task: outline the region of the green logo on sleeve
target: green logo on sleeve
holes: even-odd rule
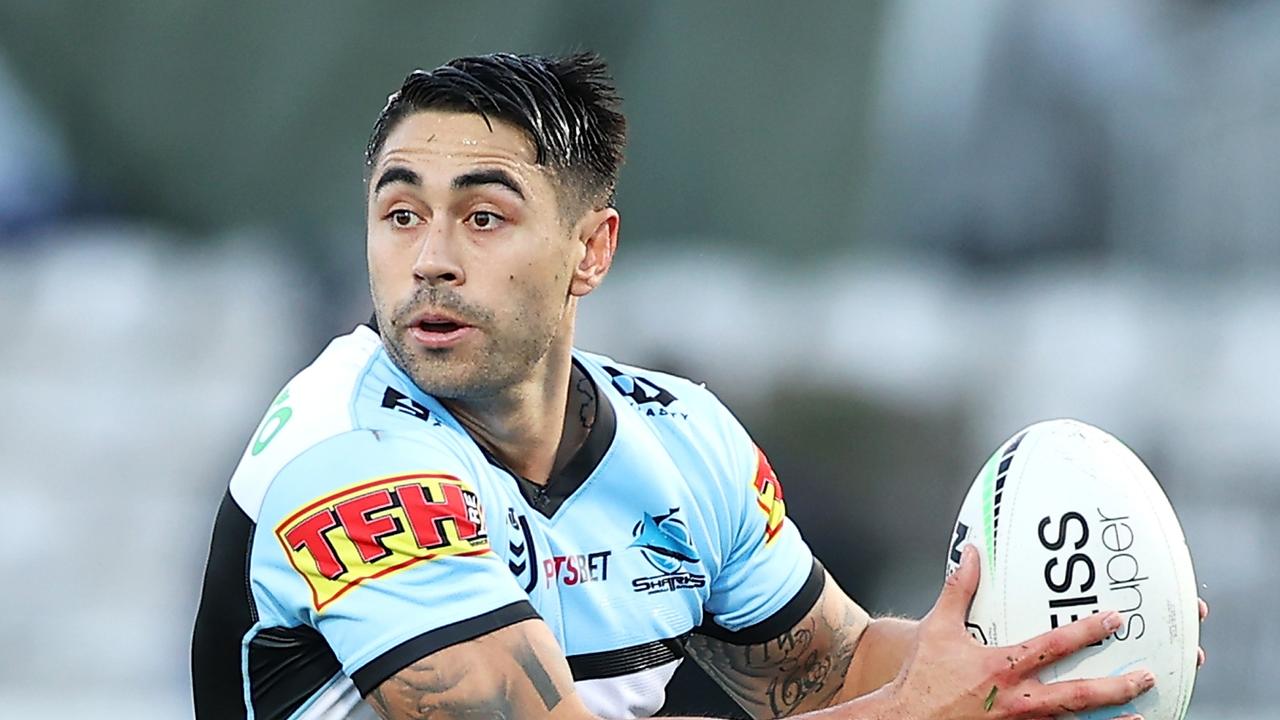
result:
[[[274,411],[269,414],[263,422],[255,438],[251,453],[253,457],[263,451],[283,428],[292,415],[292,409],[284,404],[288,399],[289,395],[287,386],[273,402],[271,407]]]

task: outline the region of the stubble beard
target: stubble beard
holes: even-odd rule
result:
[[[503,323],[511,332],[503,332],[492,312],[463,301],[450,291],[421,286],[412,299],[389,314],[374,294],[375,313],[385,348],[393,361],[423,392],[444,400],[474,401],[495,397],[528,377],[547,354],[556,338],[567,307],[567,299],[557,312],[541,313],[531,312],[530,308],[543,307],[536,297],[526,298],[509,323]],[[462,348],[431,349],[414,346],[408,336],[410,318],[425,306],[445,309],[459,315],[461,319],[476,327],[478,336],[465,340]]]

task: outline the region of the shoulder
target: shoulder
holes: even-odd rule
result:
[[[745,477],[753,476],[757,468],[757,449],[746,430],[730,410],[705,385],[677,375],[621,363],[602,355],[578,352],[576,356],[599,380],[608,379],[603,391],[612,401],[619,414],[630,414],[641,421],[630,426],[647,428],[658,439],[695,489],[715,487],[736,489]]]
[[[607,356],[576,350],[575,357],[598,376],[608,378],[613,391],[645,417],[667,417],[691,422],[701,428],[737,423],[736,419],[719,398],[702,383],[669,373],[619,362]]]
[[[318,500],[360,496],[408,483],[434,486],[442,483],[461,486],[474,495],[481,471],[461,448],[449,442],[447,436],[365,428],[356,428],[325,438],[294,456],[262,485],[259,494],[257,520],[276,519],[301,506],[314,504]]]
[[[282,473],[319,463],[328,465],[328,471],[313,474],[313,482],[323,487],[347,476],[354,477],[409,463],[458,466],[465,449],[413,396],[414,390],[398,379],[382,348],[381,339],[369,328],[361,325],[354,332],[334,339],[310,365],[293,377],[275,397],[249,439],[230,482],[231,495],[249,516],[256,518],[268,489]],[[438,429],[442,432],[421,432],[424,424],[429,429]]]
[[[605,374],[611,380],[604,391],[619,408],[617,413],[641,416],[629,423],[637,443],[656,436],[675,467],[671,482],[683,483],[725,560],[720,573],[749,573],[751,567],[772,557],[783,558],[781,568],[797,558],[806,559],[809,553],[792,525],[786,522],[782,487],[766,456],[732,412],[702,384],[671,374],[627,365],[599,355],[579,353],[579,361],[594,366],[593,372]],[[810,564],[799,562],[798,576],[789,569],[784,570],[789,583],[804,582]],[[777,547],[795,548],[769,554],[760,550]],[[622,438],[623,424],[620,419],[617,431]],[[732,579],[716,585],[723,590]],[[732,615],[726,622],[735,622]]]
[[[461,622],[474,615],[477,607],[489,610],[524,599],[506,567],[492,552],[480,487],[494,488],[483,471],[442,434],[382,429],[357,428],[328,437],[295,456],[262,487],[250,542],[249,573],[254,600],[262,617],[288,626],[301,622],[320,628],[349,671],[363,666],[391,645],[385,641],[394,635],[402,641],[430,630],[435,623]],[[434,608],[429,618],[405,613],[405,603]],[[473,581],[486,587],[460,595],[457,587]],[[331,613],[329,605],[341,601],[340,609]]]

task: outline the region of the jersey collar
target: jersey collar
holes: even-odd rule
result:
[[[566,500],[592,475],[611,446],[616,435],[617,423],[616,413],[608,396],[592,373],[577,357],[572,357],[573,364],[593,385],[597,401],[596,418],[583,443],[563,467],[551,476],[544,487],[517,474],[472,437],[472,441],[489,463],[515,478],[519,490],[530,507],[548,518],[552,518]],[[376,334],[380,334],[375,315],[365,324]],[[387,357],[388,362],[411,386],[416,387],[408,377]],[[458,428],[470,437],[465,428],[441,407]]]

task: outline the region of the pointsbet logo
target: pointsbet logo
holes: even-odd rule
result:
[[[478,496],[461,479],[445,474],[408,474],[363,482],[313,501],[295,512],[277,526],[275,533],[293,567],[304,577],[312,592],[314,606],[320,611],[357,585],[386,576],[422,562],[450,556],[483,554],[490,551]]]
[[[786,512],[781,485],[762,450],[756,447],[757,469],[753,482],[753,486],[757,494],[757,505],[766,517],[766,525],[765,529],[766,545],[772,544],[783,527]]]

